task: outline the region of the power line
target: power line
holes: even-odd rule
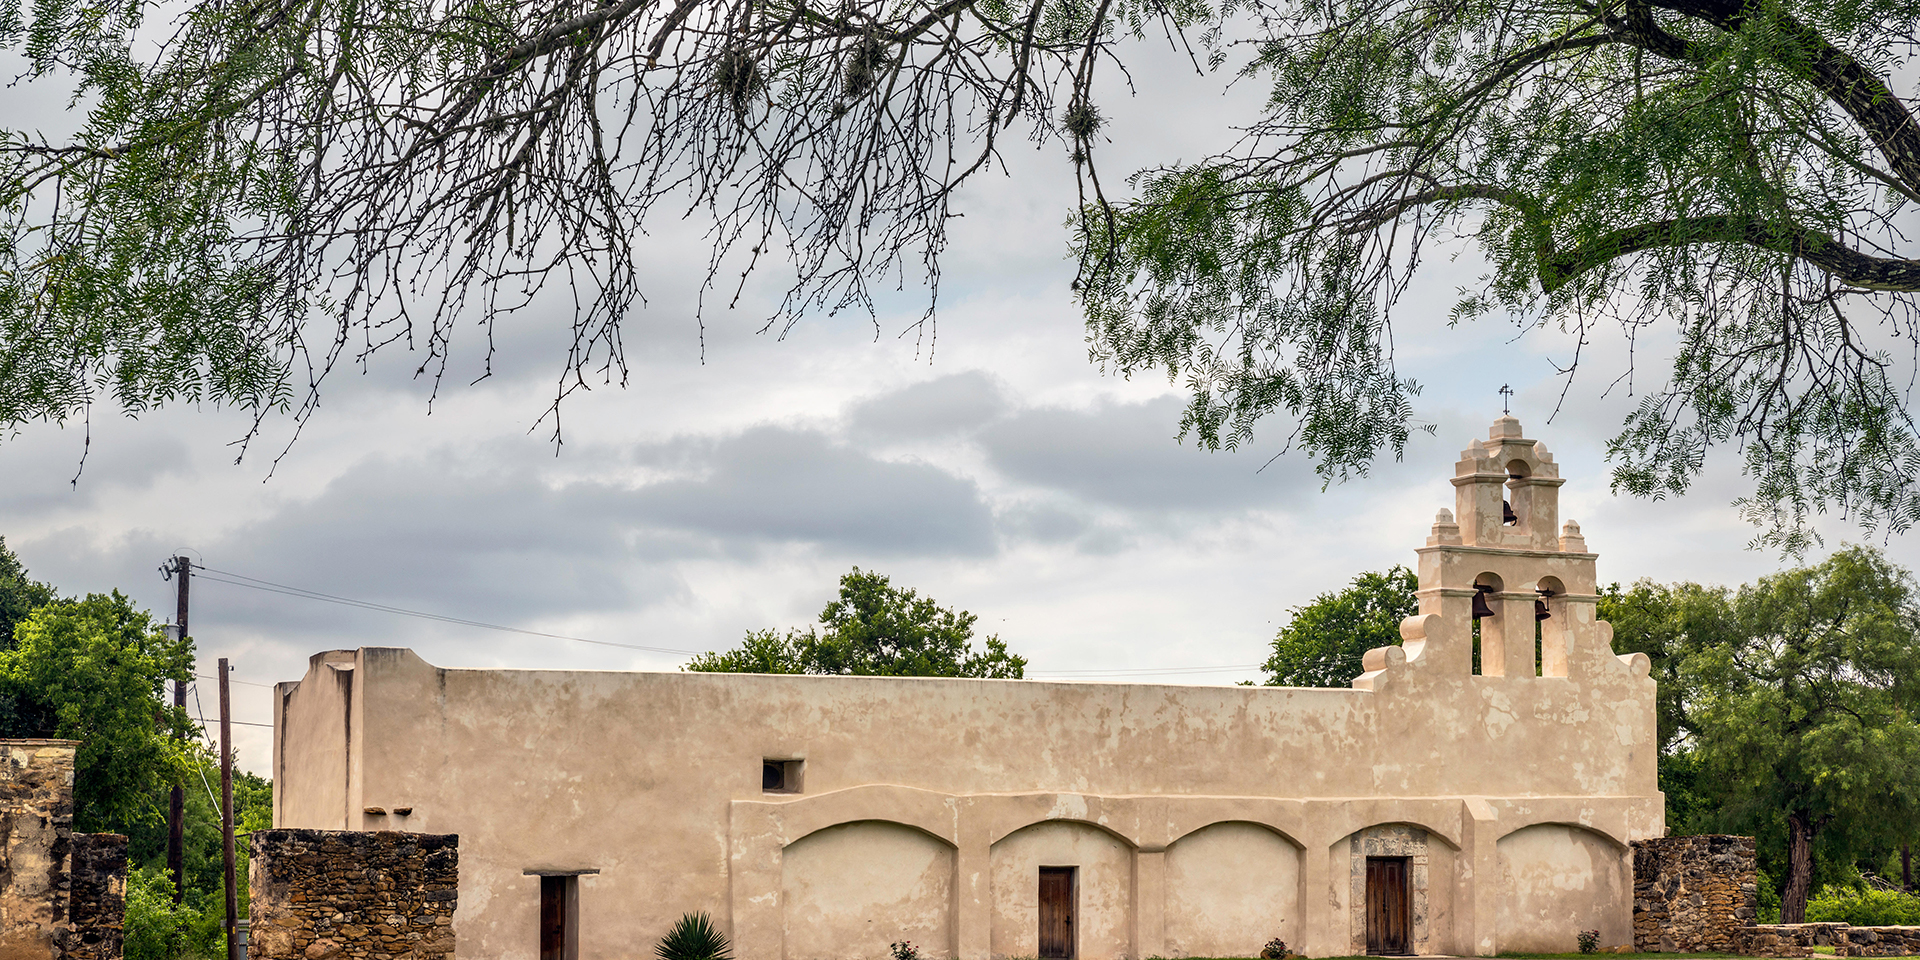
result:
[[[1033,676],[1107,676],[1197,674],[1241,671],[1260,668],[1262,664],[1240,664],[1212,666],[1156,668],[1135,668],[1104,670],[1064,670],[1032,671]]]
[[[680,656],[694,656],[703,652],[599,640],[543,632],[463,618],[448,616],[323,593],[201,566],[203,573],[201,579],[301,598],[339,604],[362,609],[523,635]]]
[[[235,683],[272,689],[275,685],[273,684],[241,680],[236,678],[229,678],[230,682]],[[199,679],[216,680],[219,678],[209,675],[196,675]]]
[[[274,724],[268,723],[243,721],[237,720],[231,720],[228,722],[239,725],[246,725],[259,727],[272,728]],[[194,717],[202,723],[218,723],[217,718]]]

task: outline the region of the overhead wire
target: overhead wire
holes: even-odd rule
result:
[[[679,656],[697,656],[704,651],[699,651],[615,642],[546,632],[411,609],[311,590],[196,564],[201,579],[240,587],[378,612],[535,637]],[[1244,671],[1265,668],[1265,663],[1202,666],[1032,671],[1032,677],[1088,677],[1175,676]],[[1328,654],[1300,661],[1296,666],[1314,666],[1340,662],[1359,663],[1363,657],[1344,654]],[[232,682],[262,687],[274,685],[234,679]]]
[[[301,598],[339,604],[362,609],[522,635],[680,656],[694,656],[703,652],[600,640],[551,633],[410,609],[323,593],[202,566],[201,579]]]

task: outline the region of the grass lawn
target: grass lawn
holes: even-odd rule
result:
[[[1682,960],[1682,958],[1701,958],[1701,960],[1727,960],[1743,956],[1735,954],[1702,952],[1694,953],[1611,953],[1603,951],[1595,954],[1567,953],[1501,953],[1498,957],[1519,960],[1590,960],[1590,958],[1627,958],[1627,960]]]

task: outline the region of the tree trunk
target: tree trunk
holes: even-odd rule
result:
[[[1781,898],[1780,922],[1784,924],[1796,924],[1805,922],[1805,912],[1809,891],[1812,863],[1811,843],[1816,828],[1806,811],[1792,811],[1787,816],[1789,831],[1787,882]]]
[[[1901,845],[1901,863],[1902,885],[1903,891],[1910,893],[1914,890],[1912,881],[1910,847],[1907,843]]]

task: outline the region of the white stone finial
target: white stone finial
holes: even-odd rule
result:
[[[1536,441],[1533,448],[1534,456],[1539,460],[1543,462],[1551,462],[1551,457],[1545,444],[1544,441]]]
[[[1572,520],[1568,520],[1563,525],[1563,536],[1571,536],[1576,537],[1581,536],[1581,529],[1578,523]]]
[[[1452,524],[1456,521],[1451,510],[1447,508],[1442,508],[1438,510],[1435,519],[1436,525],[1445,524]]]
[[[1520,438],[1522,434],[1522,428],[1520,423],[1517,419],[1510,416],[1503,416],[1495,420],[1489,432],[1489,438],[1496,440],[1508,438]]]
[[[1427,541],[1428,545],[1450,544],[1455,545],[1462,543],[1460,529],[1451,510],[1444,508],[1437,511],[1430,535]]]

